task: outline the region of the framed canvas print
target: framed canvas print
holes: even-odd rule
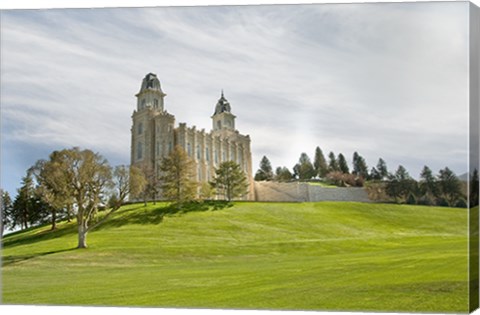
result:
[[[232,310],[446,313],[470,313],[478,308],[478,216],[480,24],[478,7],[471,2],[443,2],[178,6],[103,8],[2,9],[0,13],[1,209],[1,300],[3,305],[90,306]]]

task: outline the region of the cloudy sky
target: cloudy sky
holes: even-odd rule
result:
[[[176,121],[210,130],[213,110],[222,88],[237,118],[236,125],[239,132],[251,135],[254,171],[263,155],[267,156],[274,166],[293,167],[302,151],[313,157],[315,147],[320,146],[326,155],[331,151],[344,154],[350,162],[354,151],[358,151],[372,168],[381,156],[392,171],[401,163],[415,178],[425,164],[436,171],[448,165],[458,174],[466,173],[468,124],[468,3],[422,3],[299,5],[215,7],[19,10],[1,11],[1,186],[13,194],[28,167],[54,150],[76,146],[93,149],[108,158],[112,165],[129,163],[131,116],[136,104],[134,95],[139,91],[142,78],[149,72],[157,73],[166,94],[166,110],[176,116]]]

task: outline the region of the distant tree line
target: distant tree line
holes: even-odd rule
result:
[[[313,162],[305,152],[301,153],[297,164],[293,166],[292,171],[286,167],[277,167],[275,173],[269,159],[265,156],[261,159],[259,168],[254,177],[255,181],[276,181],[280,182],[299,181],[319,181],[340,187],[361,187],[366,185],[369,190],[377,190],[372,199],[387,202],[458,207],[467,207],[467,200],[465,184],[447,167],[441,170],[435,176],[429,167],[425,166],[422,171],[418,181],[411,177],[404,166],[400,165],[395,172],[390,173],[384,159],[379,158],[377,164],[369,170],[365,159],[357,152],[353,153],[351,171],[345,157],[341,152],[337,155],[330,151],[326,159],[320,147],[316,147]],[[472,189],[471,203],[478,204],[478,180],[478,173],[476,169],[471,180]]]
[[[169,200],[180,206],[189,201],[212,198],[215,192],[218,198],[230,201],[247,193],[248,185],[245,174],[237,163],[230,161],[221,163],[216,171],[214,179],[211,183],[198,183],[195,179],[194,162],[181,147],[177,146],[160,164],[158,178],[150,169],[123,165],[111,167],[106,159],[99,154],[87,149],[72,148],[52,152],[47,160],[40,160],[27,170],[13,201],[8,192],[1,191],[1,220],[0,231],[2,237],[5,228],[13,229],[17,228],[24,229],[50,222],[52,230],[56,229],[56,224],[61,220],[72,221],[75,217],[78,229],[78,248],[87,248],[87,233],[103,223],[128,200],[156,200],[161,193],[163,199]]]

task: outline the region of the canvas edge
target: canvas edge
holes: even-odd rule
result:
[[[472,312],[479,308],[479,237],[478,233],[479,229],[478,202],[478,178],[476,184],[472,175],[478,170],[479,164],[479,114],[480,92],[480,29],[480,8],[470,1],[469,8],[469,88],[469,152],[469,170],[470,178],[468,186],[469,200],[469,217],[468,215],[469,224],[469,312]]]

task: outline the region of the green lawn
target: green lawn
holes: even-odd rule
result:
[[[10,235],[4,238],[2,276],[3,304],[28,304],[144,306],[253,309],[347,310],[448,312],[468,312],[467,210],[416,206],[335,202],[299,203],[257,203],[239,202],[230,207],[216,209],[204,206],[176,213],[162,204],[145,206],[137,204],[124,207],[99,229],[88,235],[89,249],[76,250],[75,224],[61,223],[57,231],[51,233],[48,226]]]

